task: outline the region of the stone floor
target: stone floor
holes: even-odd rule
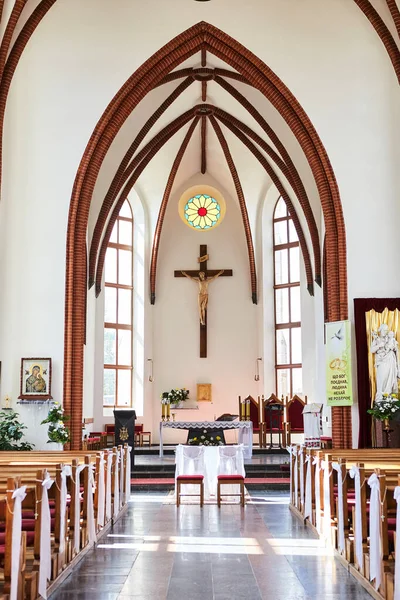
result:
[[[128,511],[116,524],[113,530],[101,539],[96,550],[89,552],[80,564],[52,596],[51,600],[89,599],[94,600],[219,600],[325,600],[358,600],[371,598],[368,594],[326,550],[307,528],[302,525],[288,510],[288,494],[276,492],[253,492],[252,502],[243,509],[234,505],[226,505],[220,509],[213,505],[205,505],[202,510],[198,505],[175,506],[163,504],[165,494],[133,494]]]

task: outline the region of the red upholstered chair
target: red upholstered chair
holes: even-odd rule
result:
[[[143,433],[143,424],[135,424],[134,429],[134,442],[135,446],[139,446],[141,445],[140,440],[140,435],[142,431]]]
[[[113,447],[115,443],[115,424],[106,424],[104,428],[105,431],[107,435],[107,446],[109,446],[109,443],[111,437],[111,447]]]
[[[180,497],[184,495],[188,496],[199,495],[200,497],[200,506],[202,507],[204,503],[204,475],[195,474],[193,475],[179,475],[176,479],[176,504],[178,508],[180,505]],[[181,494],[181,486],[185,484],[200,485],[200,494]]]
[[[103,432],[90,432],[89,437],[93,437],[100,438],[100,449],[106,448],[107,446],[107,434],[104,430]]]
[[[253,434],[258,434],[259,438],[259,445],[261,448],[262,442],[262,433],[260,419],[260,397],[257,401],[250,395],[243,399],[239,395],[239,410],[240,420],[248,420],[252,421],[253,427]],[[249,409],[246,407],[249,406]]]
[[[300,433],[304,434],[304,429],[303,410],[307,402],[307,396],[303,401],[298,395],[294,395],[291,399],[287,404],[286,409],[286,420],[285,424],[286,434],[286,444],[289,445],[291,444],[291,433]]]
[[[283,395],[281,401],[275,394],[271,394],[268,398],[261,397],[260,403],[261,421],[261,426],[262,446],[267,447],[267,434],[277,434],[282,437],[282,445],[285,446],[286,440],[284,424],[284,417],[285,401]],[[276,410],[275,410],[271,407],[276,407]]]

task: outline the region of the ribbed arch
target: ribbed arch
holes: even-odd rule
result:
[[[140,101],[176,67],[198,51],[205,50],[222,59],[264,95],[282,116],[297,139],[309,163],[317,185],[325,220],[328,270],[330,275],[329,290],[331,301],[329,305],[329,320],[347,318],[347,286],[345,230],[339,194],[334,174],[324,147],[308,117],[297,101],[280,79],[258,58],[236,41],[212,25],[202,22],[183,32],[158,51],[135,72],[122,87],[108,106],[98,123],[90,139],[79,166],[72,193],[68,226],[67,245],[65,343],[64,388],[64,404],[66,411],[72,415],[72,446],[79,447],[81,440],[83,374],[83,350],[85,314],[86,264],[85,242],[90,204],[99,171],[112,142],[128,117]],[[350,444],[350,434],[346,428],[344,444]]]

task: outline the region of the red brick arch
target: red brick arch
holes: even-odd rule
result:
[[[87,256],[85,248],[89,210],[95,183],[105,156],[112,142],[125,121],[137,105],[169,72],[194,54],[204,49],[222,59],[264,95],[281,114],[297,139],[308,161],[314,176],[319,193],[325,221],[327,257],[329,309],[329,320],[346,319],[348,311],[345,229],[339,193],[334,174],[325,149],[311,122],[300,105],[282,81],[258,58],[232,38],[208,23],[201,22],[177,36],[157,52],[132,75],[112,100],[99,121],[90,139],[79,166],[72,193],[68,225],[67,246],[64,380],[64,405],[67,412],[71,414],[72,445],[75,449],[81,442],[83,379],[83,352],[85,321],[85,301]],[[333,433],[335,444],[351,445],[351,428],[347,420],[334,418]]]

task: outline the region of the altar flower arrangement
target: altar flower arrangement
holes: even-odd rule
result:
[[[178,404],[187,400],[189,396],[189,391],[185,388],[181,389],[177,388],[172,390],[169,392],[163,392],[161,395],[161,404],[170,404],[174,405]]]
[[[53,407],[50,410],[46,419],[41,422],[41,424],[49,424],[48,433],[49,438],[48,443],[52,443],[53,442],[62,444],[66,444],[70,439],[69,430],[64,423],[70,418],[64,415],[64,411],[58,402],[55,402]]]
[[[188,439],[188,445],[195,445],[202,446],[200,445],[209,446],[214,446],[225,445],[220,435],[211,432],[204,429],[201,434],[197,434],[192,437]]]
[[[383,394],[382,398],[375,401],[372,408],[367,411],[370,414],[377,420],[382,421],[386,421],[393,418],[400,409],[400,403],[399,394],[394,393],[390,394]]]

